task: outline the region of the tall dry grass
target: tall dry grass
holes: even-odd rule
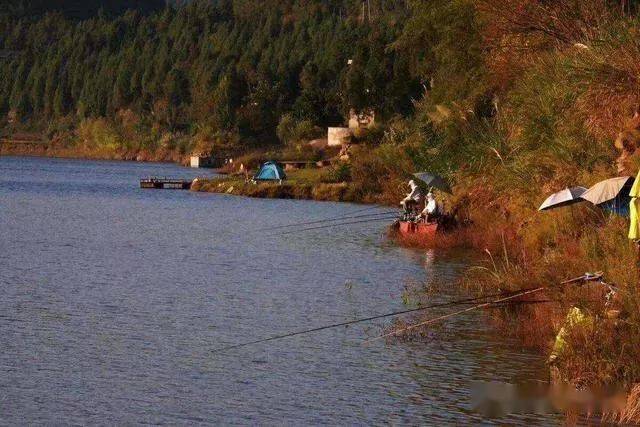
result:
[[[621,413],[616,414],[612,417],[612,421],[617,422],[621,424],[630,424],[635,423],[637,424],[640,419],[640,384],[636,384],[628,395],[625,409]]]

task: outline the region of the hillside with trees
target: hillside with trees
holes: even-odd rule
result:
[[[399,36],[406,13],[402,2],[375,2],[363,15],[358,2],[261,2],[246,1],[194,1],[183,7],[168,7],[150,15],[131,10],[112,19],[101,13],[89,19],[77,21],[58,13],[49,13],[40,18],[2,17],[0,47],[11,55],[0,63],[0,114],[23,126],[46,131],[50,139],[63,131],[95,127],[95,120],[104,120],[105,132],[128,129],[127,143],[140,144],[149,151],[165,135],[182,135],[250,147],[277,143],[276,128],[282,116],[288,113],[298,120],[324,126],[342,122],[348,108],[372,107],[383,116],[411,113],[412,99],[420,96],[420,80],[410,72],[408,60],[388,47]]]

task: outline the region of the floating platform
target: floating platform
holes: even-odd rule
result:
[[[140,179],[140,188],[147,189],[172,189],[189,190],[193,181],[186,179],[168,178],[152,177]]]

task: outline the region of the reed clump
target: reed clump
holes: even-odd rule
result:
[[[623,424],[629,424],[637,421],[640,417],[640,384],[636,384],[633,388],[629,394],[627,400],[625,409],[621,412],[612,416],[612,421],[617,422]]]

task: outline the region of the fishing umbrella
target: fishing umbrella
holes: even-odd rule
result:
[[[567,206],[586,200],[580,197],[588,190],[586,188],[579,186],[568,188],[551,195],[545,200],[539,208],[539,211],[547,210]]]
[[[629,191],[633,184],[634,178],[627,176],[608,179],[600,182],[587,190],[581,197],[597,206],[615,213],[625,216],[629,216],[629,204],[630,200]]]
[[[418,173],[414,173],[414,176],[418,179],[424,182],[427,186],[432,187],[447,193],[452,194],[452,191],[448,183],[442,177],[426,172],[420,172]]]

